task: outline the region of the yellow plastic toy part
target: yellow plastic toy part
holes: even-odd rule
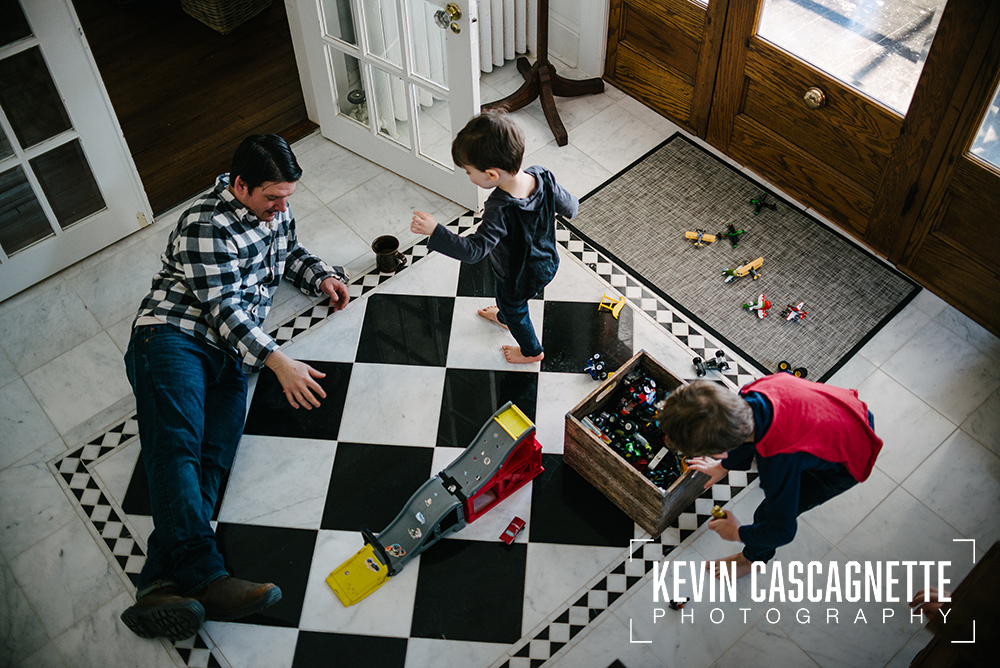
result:
[[[611,311],[615,319],[618,319],[621,311],[625,304],[625,297],[621,296],[617,300],[609,296],[605,293],[603,296],[598,308],[599,312],[603,308]]]
[[[530,420],[517,406],[512,404],[510,408],[494,418],[507,433],[516,441],[524,431],[531,427],[533,423]]]
[[[365,598],[382,585],[388,578],[388,568],[379,560],[372,545],[366,544],[361,550],[335,570],[325,580],[345,607],[357,603]]]

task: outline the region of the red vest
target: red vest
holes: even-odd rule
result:
[[[860,482],[868,478],[883,443],[868,425],[868,406],[858,398],[857,391],[839,388],[801,379],[787,373],[778,373],[764,377],[745,386],[740,392],[756,391],[767,397],[773,407],[773,421],[766,434],[756,446],[757,452],[763,457],[796,452],[807,452],[827,461],[843,463],[854,478]]]

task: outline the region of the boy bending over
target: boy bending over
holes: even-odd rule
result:
[[[484,189],[495,188],[486,201],[482,222],[476,232],[466,237],[459,237],[437,223],[431,214],[415,211],[410,230],[415,233],[429,235],[428,248],[466,263],[475,263],[488,255],[496,280],[496,305],[478,310],[479,315],[509,330],[519,346],[503,345],[504,355],[509,363],[533,363],[543,359],[544,353],[529,316],[528,301],[551,281],[557,270],[559,261],[555,240],[555,213],[572,218],[578,210],[579,201],[558,184],[549,170],[538,166],[521,169],[524,146],[523,136],[515,121],[502,112],[489,111],[472,119],[457,135],[452,145],[452,160],[467,173],[472,183]]]
[[[677,389],[666,400],[656,421],[671,445],[688,458],[689,467],[711,476],[706,489],[727,475],[729,470],[748,470],[755,456],[764,498],[754,513],[753,524],[742,525],[730,511],[725,519],[712,519],[707,526],[726,540],[744,543],[743,551],[722,560],[736,564],[738,578],[750,573],[753,561],[770,561],[779,546],[791,543],[797,531],[797,516],[840,494],[869,477],[883,442],[873,431],[874,418],[855,391],[816,383],[783,372],[749,383],[737,394],[711,381],[699,380]]]

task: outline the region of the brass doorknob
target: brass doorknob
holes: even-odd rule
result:
[[[803,100],[806,106],[810,109],[818,109],[825,105],[826,101],[826,97],[823,91],[816,87],[810,87],[805,93]]]
[[[451,27],[454,33],[461,32],[455,29],[459,27],[453,23],[462,17],[462,13],[459,7],[453,3],[448,3],[443,10],[436,11],[434,16],[436,24],[443,29]]]

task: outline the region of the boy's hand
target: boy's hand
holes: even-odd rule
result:
[[[417,234],[427,235],[431,235],[438,224],[432,215],[425,212],[415,211],[411,223],[411,231]]]
[[[721,519],[714,518],[708,522],[708,528],[718,533],[723,540],[738,542],[740,541],[739,533],[740,524],[731,511],[726,511],[726,517]]]
[[[728,470],[722,465],[721,460],[710,456],[693,457],[687,460],[688,467],[708,475],[711,479],[704,485],[704,489],[709,489],[712,485],[728,475]]]

